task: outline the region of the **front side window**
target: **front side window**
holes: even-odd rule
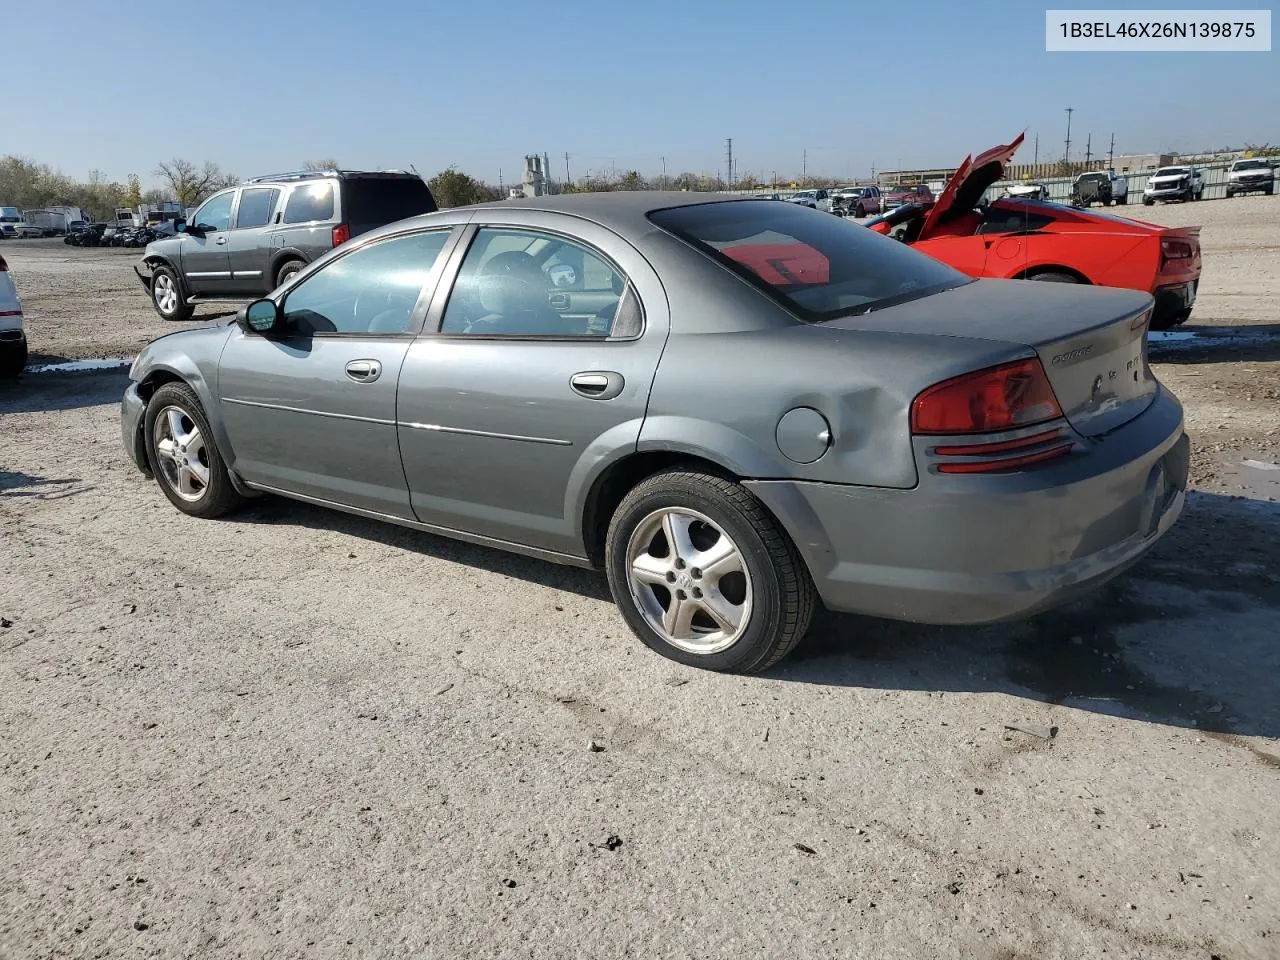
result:
[[[731,269],[808,322],[819,322],[921,297],[969,282],[960,272],[901,244],[838,217],[815,217],[794,206],[727,201],[676,207],[650,213],[650,220]]]
[[[214,196],[202,206],[193,217],[193,221],[198,229],[207,232],[225,231],[229,229],[234,191]]]
[[[330,220],[334,213],[334,200],[333,183],[328,180],[295,186],[291,192],[284,213],[283,222],[290,224]]]
[[[236,228],[260,227],[267,224],[275,207],[280,191],[275,188],[242,189],[236,217]]]
[[[441,333],[512,337],[542,336],[561,337],[606,337],[638,334],[640,308],[624,277],[609,261],[587,246],[552,234],[515,228],[481,228],[462,263],[441,324]]]
[[[290,332],[303,336],[330,333],[390,335],[407,333],[417,300],[449,235],[449,230],[436,230],[390,238],[369,244],[335,260],[302,282],[289,293],[282,306]]]

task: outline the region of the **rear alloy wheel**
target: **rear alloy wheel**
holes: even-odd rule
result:
[[[148,402],[145,419],[148,453],[154,475],[163,492],[179,510],[191,516],[210,518],[222,515],[240,504],[243,499],[233,486],[198,398],[190,387],[182,383],[169,383],[159,388]]]
[[[154,269],[151,284],[151,294],[154,307],[162,318],[173,321],[185,321],[190,319],[194,311],[193,307],[187,303],[174,271],[168,265]]]
[[[303,269],[304,263],[298,260],[289,260],[279,268],[276,278],[276,287],[282,286],[290,280]]]
[[[612,594],[629,626],[650,649],[681,663],[719,671],[756,672],[770,668],[794,648],[807,630],[818,597],[806,568],[786,534],[752,495],[736,482],[699,472],[670,471],[647,478],[626,495],[610,522],[606,546],[606,566]]]

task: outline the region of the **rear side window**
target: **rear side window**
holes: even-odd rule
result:
[[[977,230],[977,234],[1020,233],[1041,230],[1053,222],[1054,218],[1039,212],[1032,212],[1029,205],[1023,205],[1022,209],[1013,210],[1002,207],[991,207],[986,211],[984,219]]]
[[[970,282],[963,274],[898,242],[837,217],[821,216],[799,205],[732,201],[671,208],[650,213],[651,220],[743,277],[808,322],[818,322],[916,298]]]
[[[236,228],[260,227],[267,224],[275,206],[280,190],[273,188],[242,189],[236,220]]]
[[[302,223],[332,219],[334,212],[333,182],[329,181],[322,181],[293,187],[288,200],[283,219],[285,223]]]
[[[350,179],[343,182],[343,205],[344,219],[349,223],[369,227],[392,223],[405,218],[435,211],[437,207],[427,185],[418,177],[372,177]]]

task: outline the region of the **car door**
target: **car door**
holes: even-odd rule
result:
[[[228,250],[228,239],[236,190],[232,189],[215,195],[206,201],[189,220],[181,242],[181,259],[184,283],[188,291],[195,294],[222,295],[229,293],[232,289]]]
[[[423,335],[409,348],[402,375],[398,410],[400,445],[414,513],[422,523],[565,555],[583,556],[579,509],[593,480],[610,459],[635,449],[653,378],[669,326],[665,293],[652,267],[630,245],[603,227],[573,218],[511,210],[500,220],[469,226],[437,291]],[[537,262],[550,251],[563,263],[580,256],[588,283],[611,293],[592,319],[567,318],[551,305],[560,292]]]
[[[230,279],[229,285],[237,294],[260,295],[269,292],[275,285],[269,269],[271,253],[269,227],[282,191],[277,187],[245,187],[241,189],[226,247],[229,259]]]
[[[238,474],[252,484],[322,502],[405,519],[413,518],[395,431],[397,380],[408,346],[419,328],[439,271],[441,255],[454,238],[449,227],[411,232],[354,246],[290,288],[280,304],[286,327],[283,334],[269,338],[237,329],[228,340],[219,362],[219,407]]]

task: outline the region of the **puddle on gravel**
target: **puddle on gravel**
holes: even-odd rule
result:
[[[25,375],[97,371],[129,366],[133,361],[133,357],[114,357],[110,358],[93,358],[40,365],[29,367],[25,370]]]

